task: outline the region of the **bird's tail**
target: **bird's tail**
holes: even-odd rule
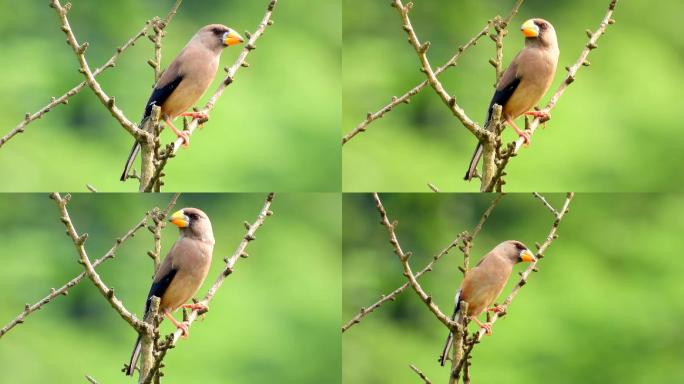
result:
[[[141,148],[140,144],[136,141],[133,146],[125,164],[125,166],[122,174],[120,178],[121,182],[126,180],[130,170],[137,156],[137,155]]]
[[[125,181],[127,178],[131,168],[142,146],[136,141],[133,146],[125,164],[123,172],[120,178],[120,181]],[[145,124],[149,117],[149,112],[146,110],[144,115],[139,125],[140,128],[144,128]]]
[[[439,362],[441,366],[444,366],[451,348],[454,334],[450,331],[443,349],[442,353],[439,358]],[[460,290],[456,293],[455,302],[455,308],[451,319],[452,321],[457,319],[460,309]]]
[[[470,161],[469,166],[464,178],[467,181],[471,180],[474,176],[480,159],[482,155],[483,149],[483,145],[479,142]]]
[[[474,152],[469,164],[468,169],[464,177],[464,180],[469,181],[473,178],[476,172],[477,166],[482,155],[483,149],[483,145],[479,142]],[[484,126],[484,129],[489,129],[490,127],[492,112],[493,108],[493,104],[490,104]]]
[[[131,376],[133,376],[137,362],[141,349],[141,336],[139,335],[136,341],[136,343],[133,351],[131,357],[128,368],[126,372],[126,375]]]

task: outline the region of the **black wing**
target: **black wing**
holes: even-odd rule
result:
[[[493,110],[493,105],[496,104],[500,105],[503,107],[510,98],[520,83],[521,79],[516,77],[512,82],[503,88],[499,90],[497,89],[491,100],[488,110],[487,118],[485,124],[485,128],[489,125],[491,117]]]
[[[147,314],[150,304],[152,296],[156,296],[160,298],[160,299],[167,289],[175,276],[178,270],[176,269],[170,269],[168,273],[160,278],[159,281],[153,282],[147,297],[145,309],[145,314]]]
[[[154,88],[153,92],[150,97],[146,105],[144,113],[143,120],[150,116],[152,109],[153,105],[161,106],[169,97],[178,86],[183,79],[183,75],[179,75],[174,79],[163,86],[159,88]]]

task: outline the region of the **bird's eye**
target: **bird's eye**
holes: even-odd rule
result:
[[[220,35],[224,32],[219,28],[214,28],[213,27],[212,32],[217,35]]]

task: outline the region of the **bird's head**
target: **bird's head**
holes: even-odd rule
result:
[[[521,27],[521,31],[526,38],[526,43],[539,44],[546,46],[553,46],[557,44],[557,39],[555,30],[551,23],[543,19],[537,18],[531,19],[524,22]]]
[[[195,208],[184,208],[175,212],[169,217],[169,221],[179,228],[182,236],[194,238],[206,241],[211,241],[213,244],[213,232],[211,223],[208,217],[202,210]]]
[[[522,242],[514,240],[510,240],[502,243],[497,246],[505,257],[511,260],[515,264],[521,262],[533,262],[537,261],[534,255]]]
[[[204,27],[196,34],[195,38],[199,39],[208,49],[215,50],[220,50],[225,47],[235,45],[244,42],[244,40],[241,35],[231,28],[221,24],[212,24]]]

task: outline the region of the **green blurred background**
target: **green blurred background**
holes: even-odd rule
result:
[[[684,382],[684,333],[681,328],[684,312],[681,252],[680,240],[683,230],[684,196],[663,194],[577,194],[569,212],[560,225],[559,237],[548,250],[539,266],[540,272],[533,275],[510,306],[508,315],[495,323],[492,336],[486,338],[474,349],[471,371],[473,382],[484,383],[666,383]],[[389,302],[343,334],[343,383],[416,383],[421,381],[407,366],[415,363],[434,383],[447,382],[448,370],[437,363],[447,332],[409,288],[393,302]],[[343,323],[352,318],[362,306],[366,307],[405,282],[397,256],[393,254],[370,195],[345,195],[343,202]],[[493,197],[491,195],[422,195],[381,195],[391,220],[399,220],[397,234],[404,250],[414,252],[410,262],[415,272],[421,269],[463,230],[472,230]],[[508,239],[521,240],[530,247],[545,239],[553,221],[551,214],[530,194],[505,195],[484,226],[473,248],[471,266],[498,243]],[[443,312],[452,313],[454,295],[462,279],[458,266],[462,264],[462,254],[456,250],[438,263],[432,272],[420,279],[421,283]],[[502,302],[525,266],[518,265],[498,302]],[[564,195],[547,195],[553,205],[560,207]]]
[[[598,42],[599,49],[590,53],[591,67],[579,69],[577,79],[562,96],[546,129],[538,131],[529,147],[507,167],[506,190],[511,191],[561,191],[570,190],[603,192],[626,191],[648,192],[681,189],[681,183],[673,184],[672,174],[681,174],[684,158],[681,145],[684,141],[679,103],[684,76],[684,41],[681,37],[679,15],[684,14],[684,1],[620,1],[614,14],[616,22]],[[429,191],[426,185],[430,181],[444,191],[478,191],[479,183],[468,183],[462,180],[477,140],[454,118],[429,86],[413,98],[409,105],[401,105],[343,147],[343,190],[348,191]],[[348,132],[364,119],[368,111],[375,111],[425,79],[414,50],[408,43],[397,12],[385,1],[343,0],[343,133]],[[515,1],[417,1],[410,16],[420,39],[432,43],[428,56],[433,66],[442,65],[494,15],[508,15]],[[608,0],[553,1],[527,0],[513,20],[505,42],[504,61],[506,66],[524,43],[518,27],[529,17],[542,17],[553,23],[559,37],[560,51],[559,70],[550,91],[541,101],[544,106],[566,74],[564,67],[575,62],[587,41],[585,29],[596,29],[607,10]],[[453,94],[472,119],[481,123],[493,93],[494,69],[487,61],[495,55],[494,43],[484,36],[478,44],[463,55],[457,67],[449,69],[440,78],[449,93]],[[504,135],[506,143],[516,136],[508,128]]]
[[[282,383],[335,383],[340,381],[340,340],[337,326],[340,320],[340,196],[331,194],[277,194],[272,206],[274,213],[258,231],[248,249],[249,257],[238,261],[234,274],[228,277],[210,305],[210,313],[192,325],[190,336],[167,354],[164,383],[263,383],[275,381]],[[34,313],[0,340],[0,364],[3,383],[85,383],[84,374],[90,374],[101,383],[132,382],[119,371],[130,356],[136,335],[86,279],[61,297]],[[3,326],[18,314],[26,303],[33,303],[48,294],[51,287],[58,288],[82,271],[73,245],[64,232],[55,203],[43,194],[0,196],[0,211],[12,212],[2,237],[3,266],[0,270],[0,322]],[[76,194],[68,206],[77,231],[90,233],[86,246],[92,260],[99,257],[153,206],[165,207],[172,196],[112,195]],[[198,295],[203,296],[223,268],[223,258],[232,254],[245,232],[243,221],[253,222],[265,199],[264,194],[183,194],[176,207],[194,206],[202,208],[211,218],[216,239],[213,265]],[[146,253],[153,245],[151,234],[143,229],[121,247],[115,258],[98,267],[99,273],[132,312],[141,315],[153,272],[152,264]],[[166,253],[177,236],[177,230],[171,225],[164,228],[162,253]],[[167,320],[162,325],[163,334],[175,330]]]
[[[234,83],[226,91],[211,114],[211,120],[193,136],[190,149],[184,150],[167,166],[166,191],[337,191],[340,184],[340,153],[338,132],[340,119],[340,85],[341,5],[339,1],[320,1],[288,0],[279,2],[273,15],[274,24],[257,42],[257,49],[246,58],[251,67],[239,69]],[[28,126],[25,132],[0,148],[0,177],[3,191],[84,190],[87,182],[102,191],[137,191],[135,180],[122,184],[118,179],[133,140],[109,114],[87,87],[63,105]],[[1,57],[0,128],[2,136],[20,122],[26,112],[35,111],[83,80],[74,55],[64,40],[57,15],[45,1],[0,1],[6,12],[0,14]],[[93,69],[102,64],[154,15],[165,16],[174,0],[154,1],[121,0],[114,3],[76,0],[69,14],[72,27],[79,41],[89,41],[87,60]],[[167,30],[161,63],[165,68],[199,28],[209,23],[224,23],[240,32],[254,31],[264,15],[269,0],[249,1],[185,0]],[[103,73],[98,80],[131,120],[138,121],[152,89],[153,71],[146,61],[153,57],[153,44],[143,38],[120,57],[116,67]],[[242,48],[228,47],[221,57],[221,68],[233,63]],[[225,74],[220,68],[217,78],[199,103],[203,106]],[[162,143],[168,142],[174,137],[169,130],[164,130]]]

